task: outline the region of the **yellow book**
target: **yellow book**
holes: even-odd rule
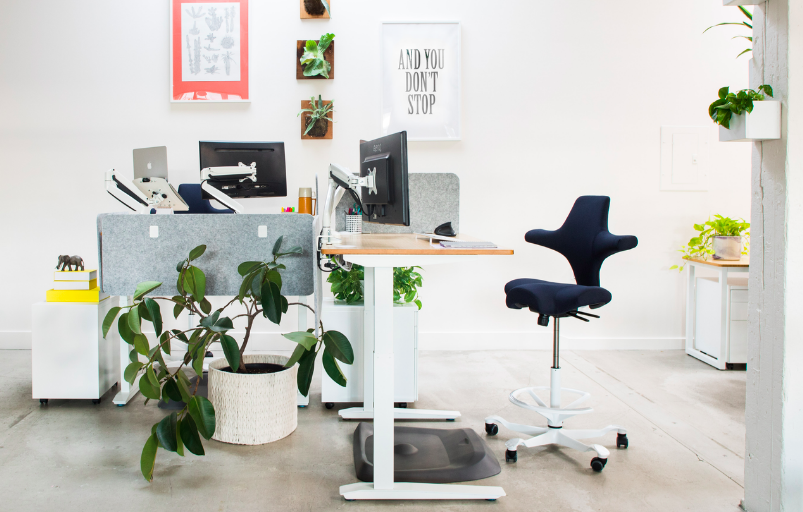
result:
[[[96,287],[89,290],[59,290],[51,289],[46,292],[46,302],[75,302],[98,303],[107,298],[108,298],[108,294],[101,292],[100,287]]]
[[[98,280],[94,279],[90,281],[54,281],[54,290],[90,290],[97,287],[97,281]]]

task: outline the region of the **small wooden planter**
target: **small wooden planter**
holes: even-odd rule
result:
[[[300,116],[301,120],[301,139],[306,140],[313,139],[311,140],[333,139],[333,121],[327,121],[327,130],[324,136],[320,136],[305,135],[304,133],[306,129],[308,120],[309,113],[305,112]],[[301,101],[301,109],[306,109],[313,108],[310,101]],[[333,112],[330,112],[328,117],[333,118]],[[325,104],[332,100],[322,100]]]
[[[300,0],[300,19],[330,19],[329,13],[324,9],[323,15],[315,15],[309,14],[305,8],[304,4],[304,0]],[[332,0],[328,0],[329,5],[331,9]]]
[[[300,80],[313,79],[327,79],[320,75],[309,77],[303,75],[303,71],[305,66],[301,64],[300,60],[305,50],[306,40],[298,40],[297,43],[296,70],[296,78]],[[335,68],[334,47],[335,43],[333,40],[327,49],[324,53],[324,59],[331,64],[331,69],[329,72],[329,79],[333,79],[335,76]]]

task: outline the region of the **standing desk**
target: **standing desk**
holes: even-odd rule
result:
[[[721,370],[727,369],[727,350],[729,331],[729,326],[727,320],[728,296],[728,273],[744,273],[749,272],[749,258],[744,257],[740,260],[706,260],[695,258],[687,260],[688,270],[687,306],[686,311],[686,338],[685,349],[686,353]],[[719,312],[720,334],[720,359],[715,358],[695,348],[696,303],[697,299],[695,273],[696,267],[705,267],[718,270],[718,282],[720,289],[720,308]]]
[[[321,252],[325,255],[341,255],[346,261],[364,266],[365,276],[364,355],[373,354],[373,365],[364,364],[365,382],[373,382],[373,386],[366,386],[362,416],[374,420],[373,455],[374,481],[349,484],[340,487],[340,493],[346,500],[406,499],[495,499],[506,495],[502,487],[466,485],[394,482],[394,419],[407,410],[394,408],[393,301],[393,268],[474,261],[479,256],[513,255],[511,249],[446,249],[410,234],[373,234],[351,235],[340,233],[343,242],[338,245],[324,245]],[[473,240],[470,236],[460,234],[456,237],[463,240]]]

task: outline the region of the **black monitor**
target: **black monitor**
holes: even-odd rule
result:
[[[410,226],[408,174],[407,136],[405,131],[360,143],[360,174],[361,178],[375,172],[376,180],[376,193],[364,187],[361,191],[361,200],[363,211],[363,220],[369,222]]]
[[[208,183],[232,198],[265,197],[283,197],[287,195],[286,168],[284,142],[238,142],[200,141],[200,169],[211,167],[235,167],[242,163],[248,166],[256,162],[256,180],[244,179],[239,176],[231,178],[220,178],[210,179]],[[203,199],[215,199],[204,191]]]

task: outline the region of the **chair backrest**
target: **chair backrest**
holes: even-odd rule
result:
[[[593,286],[600,286],[599,274],[603,261],[613,254],[636,247],[638,242],[636,236],[615,236],[608,231],[608,217],[610,198],[606,196],[583,196],[578,198],[563,225],[558,230],[548,231],[539,229],[528,232],[525,236],[526,241],[555,250],[566,257],[572,268],[578,285]]]
[[[200,214],[212,214],[219,213],[224,214],[235,213],[230,209],[218,209],[213,207],[208,200],[203,199],[201,185],[199,184],[180,184],[178,190],[178,195],[189,205],[189,210],[185,212],[174,212],[177,213]]]

